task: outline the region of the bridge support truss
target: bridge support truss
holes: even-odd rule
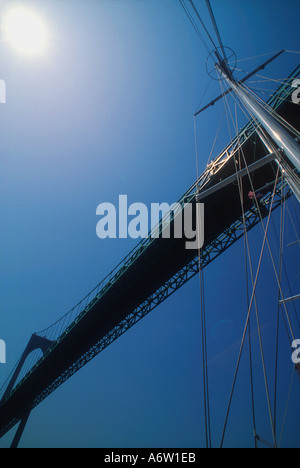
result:
[[[197,255],[191,262],[186,265],[134,310],[123,320],[98,342],[94,346],[69,368],[42,393],[39,396],[34,402],[34,406],[36,406],[86,364],[138,322],[199,273],[199,259]],[[278,184],[274,196],[273,205],[272,202],[273,194],[269,192],[260,202],[260,214],[258,208],[254,203],[252,208],[244,214],[245,220],[242,216],[212,242],[203,248],[201,252],[201,270],[207,266],[239,240],[244,236],[245,230],[248,232],[261,222],[261,214],[267,216],[271,207],[273,211],[293,194],[289,189],[285,195],[283,189],[288,185],[284,181]]]

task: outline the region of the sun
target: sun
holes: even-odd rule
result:
[[[11,45],[23,54],[34,56],[42,54],[46,50],[48,41],[48,36],[46,27],[43,21],[37,14],[30,10],[20,6],[12,9],[6,12],[3,17],[3,38]]]

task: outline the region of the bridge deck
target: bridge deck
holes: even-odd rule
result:
[[[24,411],[36,406],[47,389],[54,389],[61,383],[59,379],[92,349],[99,340],[106,335],[135,309],[148,298],[183,267],[194,259],[197,252],[185,249],[185,239],[159,239],[143,244],[133,262],[122,268],[117,280],[108,282],[103,290],[64,332],[29,375],[24,378],[0,404],[0,437],[23,417]],[[209,245],[242,215],[238,184],[232,184],[201,200],[205,205],[205,246]],[[213,186],[235,173],[234,156],[226,155],[221,158],[219,163],[214,163],[202,179],[203,190]],[[260,140],[256,138],[251,124],[248,129],[242,131],[242,150],[248,166],[268,154]],[[251,174],[255,190],[262,189],[264,194],[271,191],[277,169],[277,165],[273,162]],[[278,112],[293,126],[299,130],[298,107],[287,100],[279,105]],[[248,177],[244,177],[243,184],[244,207],[246,211],[252,209],[253,203],[248,196],[248,192],[252,190]],[[195,204],[195,183],[186,193],[182,199]],[[233,154],[237,158],[237,151]],[[245,167],[243,162],[241,169]],[[262,188],[269,184],[268,188]]]

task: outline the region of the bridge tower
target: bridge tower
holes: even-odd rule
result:
[[[1,401],[2,402],[8,397],[12,390],[16,382],[21,371],[28,356],[35,350],[40,349],[44,355],[45,353],[53,342],[43,337],[33,334],[30,339],[13,374]],[[30,414],[30,409],[24,407],[24,412],[17,431],[10,448],[17,448],[22,435]]]

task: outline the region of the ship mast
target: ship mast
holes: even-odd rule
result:
[[[293,166],[300,172],[300,146],[279,121],[274,117],[270,111],[254,99],[254,98],[245,87],[234,79],[231,73],[224,64],[217,63],[216,66],[222,76],[239,99],[244,105],[250,114],[254,116],[260,123],[270,137],[274,140]]]
[[[206,63],[207,72],[212,79],[227,83],[228,89],[194,114],[194,118],[230,93],[234,95],[254,121],[257,134],[268,151],[268,155],[260,159],[258,163],[261,167],[275,160],[282,175],[290,189],[289,193],[293,192],[300,204],[300,147],[293,134],[297,134],[296,130],[285,124],[284,120],[272,109],[250,90],[244,83],[278,57],[286,50],[283,50],[240,80],[236,79],[234,75],[237,59],[233,50],[228,47],[224,47],[215,17],[209,0],[205,0],[217,40],[217,42],[211,35],[195,6],[193,0],[188,0],[203,29],[206,34],[204,39],[184,0],[179,0],[188,18],[209,54]],[[280,274],[277,273],[267,235],[272,207],[270,209],[267,226],[264,232],[264,237],[259,264],[255,281],[253,274],[244,212],[242,187],[238,183],[240,194],[244,225],[246,270],[249,262],[253,289],[250,303],[247,297],[248,315],[230,397],[221,442],[223,448],[224,439],[234,390],[247,330],[249,334],[249,342],[251,347],[250,320],[250,315],[254,299],[255,304],[257,321],[268,406],[274,445],[270,444],[257,435],[256,428],[254,400],[252,358],[250,349],[251,390],[253,409],[253,423],[255,443],[256,448],[259,440],[266,445],[277,448],[276,431],[276,397],[273,414],[272,410],[261,336],[255,296],[258,276],[265,245],[267,245],[271,256],[280,294],[278,302],[277,349],[278,345],[279,315],[280,306],[284,306],[293,339],[294,335],[286,306],[286,302],[293,302],[300,299],[299,293],[284,300],[281,283],[281,274],[283,258],[283,231],[284,211],[281,215],[280,248]],[[204,318],[202,324],[204,400],[206,439],[206,445],[210,447],[210,421],[206,341],[205,316],[203,310],[203,298],[201,295],[201,313]],[[197,201],[213,191],[224,187],[235,179],[241,179],[246,171],[250,178],[250,173],[256,170],[257,161],[248,167],[245,159],[246,168],[239,171],[235,164],[236,172],[232,177],[222,180],[216,185],[203,192],[198,188]],[[277,350],[276,352],[276,370],[275,391],[277,387]],[[278,177],[278,171],[272,196],[275,194]],[[201,276],[201,258],[199,250],[199,268]],[[212,46],[210,51],[205,39],[209,41]],[[259,204],[256,199],[257,208],[260,212]],[[200,282],[202,289],[201,277]]]
[[[216,48],[213,55],[216,57],[215,69],[218,75],[227,82],[230,92],[233,92],[245,107],[249,114],[257,120],[270,138],[276,144],[278,151],[276,151],[277,158],[277,162],[285,179],[300,203],[300,180],[296,172],[300,173],[300,146],[290,133],[289,133],[281,122],[277,120],[267,107],[262,105],[247,89],[243,83],[245,80],[239,81],[235,80],[226,55],[226,49],[223,44],[217,25],[210,2],[210,0],[205,0],[218,40],[220,47]],[[291,165],[287,164],[286,157]]]

